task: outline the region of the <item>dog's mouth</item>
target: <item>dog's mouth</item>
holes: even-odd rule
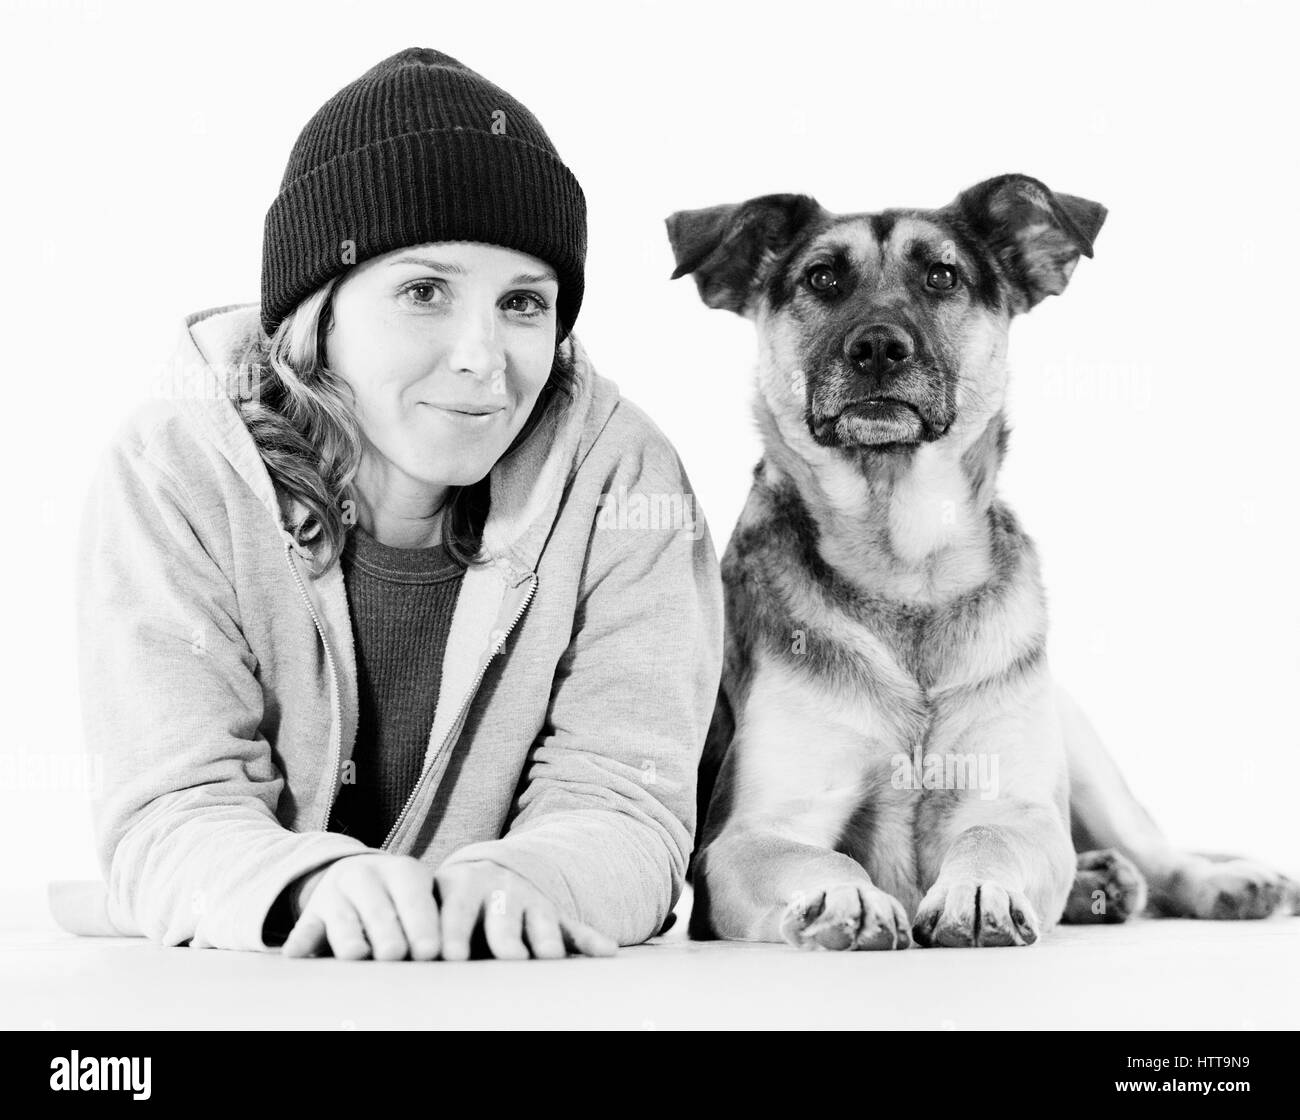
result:
[[[914,444],[929,440],[927,423],[916,406],[905,400],[887,397],[870,397],[851,402],[834,415],[810,418],[811,433],[819,443],[838,446],[853,445]]]

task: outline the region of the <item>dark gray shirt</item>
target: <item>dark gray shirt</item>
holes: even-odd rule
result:
[[[347,768],[331,812],[329,830],[353,835],[376,849],[381,846],[419,778],[436,705],[447,637],[464,569],[442,545],[411,549],[383,545],[357,524],[350,533],[341,558],[357,655],[359,718],[351,775]]]

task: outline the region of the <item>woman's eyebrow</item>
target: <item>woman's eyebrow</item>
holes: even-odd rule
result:
[[[455,275],[465,275],[466,269],[458,264],[440,261],[425,257],[403,256],[392,263],[397,264],[413,264],[442,274]],[[558,282],[555,272],[549,269],[541,273],[522,273],[514,277],[509,283],[516,284],[542,283],[547,281]]]
[[[514,277],[511,283],[518,284],[543,283],[549,281],[558,282],[558,278],[554,272],[549,269],[542,273],[532,274],[528,273],[520,274]]]

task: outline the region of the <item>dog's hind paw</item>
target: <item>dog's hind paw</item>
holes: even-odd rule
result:
[[[1285,913],[1292,908],[1295,895],[1294,887],[1290,880],[1266,866],[1247,859],[1231,859],[1218,862],[1200,860],[1182,872],[1189,904],[1185,912],[1186,916],[1212,920],[1266,919],[1280,909]]]
[[[905,949],[911,945],[906,912],[896,898],[873,886],[849,883],[809,892],[799,892],[787,907],[781,923],[781,934],[786,941],[802,949],[860,950]]]
[[[1038,940],[1040,929],[1039,920],[1026,895],[991,881],[962,880],[933,886],[919,905],[913,927],[913,935],[919,946],[974,947],[1028,945]]]
[[[1076,875],[1062,918],[1063,923],[1080,924],[1117,923],[1141,914],[1147,903],[1147,885],[1144,877],[1132,862],[1115,849],[1101,849],[1078,854]]]

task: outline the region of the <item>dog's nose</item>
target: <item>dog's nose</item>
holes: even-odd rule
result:
[[[860,372],[878,375],[890,374],[900,364],[912,356],[913,348],[911,339],[901,328],[887,324],[877,324],[856,329],[849,334],[845,342],[845,356]]]

